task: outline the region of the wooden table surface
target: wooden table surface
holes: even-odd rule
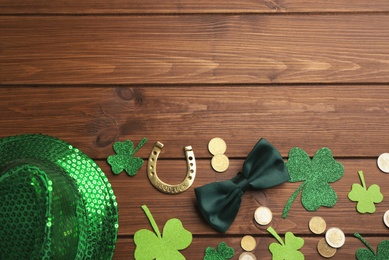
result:
[[[109,178],[119,205],[119,235],[114,260],[133,259],[134,250],[133,235],[139,229],[151,227],[140,206],[146,203],[161,229],[169,218],[179,218],[187,229],[193,233],[193,242],[183,253],[187,259],[202,259],[206,248],[224,241],[235,250],[234,260],[242,253],[240,238],[249,233],[258,241],[254,253],[258,259],[271,259],[269,244],[277,241],[265,229],[270,225],[283,237],[288,230],[306,240],[302,251],[306,259],[321,259],[315,247],[323,235],[313,235],[308,228],[308,221],[315,215],[322,216],[330,227],[340,227],[347,235],[345,244],[332,259],[354,259],[356,250],[366,246],[352,234],[359,232],[375,248],[383,240],[389,238],[389,231],[382,221],[383,214],[389,209],[389,177],[377,168],[377,156],[389,150],[389,1],[341,0],[337,1],[279,0],[238,1],[172,0],[159,1],[115,0],[57,1],[29,0],[21,2],[0,0],[0,137],[28,133],[42,133],[54,136],[73,144],[97,162]],[[333,208],[321,208],[316,212],[307,212],[297,197],[286,219],[280,218],[284,205],[300,183],[286,183],[270,189],[245,192],[239,214],[225,235],[214,230],[199,216],[193,189],[211,182],[232,178],[240,171],[244,160],[254,145],[262,136],[275,146],[286,160],[291,147],[301,147],[311,156],[321,147],[330,147],[336,160],[345,166],[344,178],[332,184],[338,195],[338,201]],[[158,161],[158,174],[166,183],[180,183],[187,170],[182,147],[192,145],[196,157],[197,173],[193,186],[185,192],[177,195],[163,194],[152,187],[146,176],[146,165],[149,154],[156,140],[166,144]],[[145,136],[149,141],[136,153],[146,161],[136,176],[114,175],[106,161],[108,156],[114,154],[112,144],[118,141],[132,140],[136,145]],[[364,170],[366,184],[379,184],[384,197],[374,214],[359,214],[347,196],[353,183],[359,183],[358,170]],[[216,173],[210,166],[211,156],[206,145],[214,136],[226,140],[230,166],[225,173]],[[254,210],[261,205],[269,207],[273,213],[273,221],[267,226],[256,225],[253,219]]]

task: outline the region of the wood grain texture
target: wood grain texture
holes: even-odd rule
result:
[[[385,83],[389,81],[388,45],[389,37],[389,18],[386,14],[312,15],[207,15],[159,16],[102,16],[97,18],[93,16],[0,16],[0,84],[110,84],[152,84],[225,83],[335,83],[339,82],[374,83]]]
[[[233,260],[237,260],[242,250],[239,242],[244,235],[251,234],[256,238],[257,246],[254,252],[258,259],[272,259],[268,247],[276,241],[266,230],[267,226],[259,226],[253,219],[253,213],[259,205],[269,206],[273,213],[272,227],[282,236],[289,230],[306,240],[302,251],[307,259],[320,259],[315,246],[324,235],[314,235],[309,231],[308,220],[317,214],[327,220],[327,227],[339,227],[346,233],[346,243],[332,259],[354,259],[356,250],[366,246],[352,235],[358,231],[375,249],[381,241],[388,238],[388,229],[381,220],[384,212],[389,209],[389,177],[377,168],[376,159],[382,152],[388,152],[389,106],[389,4],[388,0],[366,1],[360,0],[318,1],[296,0],[261,0],[213,1],[197,0],[163,1],[115,0],[55,1],[29,0],[21,2],[0,0],[0,137],[29,133],[42,133],[52,135],[72,144],[94,159],[107,175],[119,203],[119,236],[114,260],[133,259],[134,248],[133,235],[139,229],[152,229],[140,205],[147,204],[161,230],[167,219],[179,218],[194,237],[193,242],[183,253],[190,260],[202,259],[207,246],[216,247],[222,240],[236,250]],[[329,147],[337,160],[343,164],[345,171],[343,179],[331,184],[339,198],[334,208],[321,208],[315,212],[309,212],[302,206],[300,194],[293,203],[287,219],[280,218],[285,204],[300,183],[287,183],[261,191],[250,190],[243,194],[241,207],[235,221],[226,234],[217,233],[200,217],[193,189],[208,183],[233,178],[241,169],[245,158],[260,137],[264,137],[279,150],[286,161],[291,147],[302,147],[311,157],[320,147]],[[146,176],[147,158],[156,140],[166,144],[158,161],[158,175],[164,181],[171,184],[180,183],[186,172],[183,147],[189,145],[193,147],[197,163],[197,176],[192,187],[180,195],[166,195],[153,188]],[[115,141],[132,140],[136,144],[145,136],[149,142],[135,154],[146,161],[136,176],[114,175],[106,161],[107,156],[114,154],[112,146]],[[384,197],[374,214],[359,214],[347,196],[353,183],[359,183],[358,170],[364,171],[366,185],[379,184]],[[208,140],[216,136],[222,137],[227,143],[226,155],[230,158],[230,166],[225,173],[215,173],[210,166],[211,155],[207,149]]]
[[[331,1],[321,0],[317,1],[297,0],[241,0],[237,1],[229,0],[225,1],[217,0],[212,1],[200,0],[196,1],[192,0],[168,0],[164,1],[154,0],[145,1],[133,0],[126,1],[122,0],[105,1],[99,0],[72,1],[58,0],[49,2],[42,0],[28,0],[21,3],[9,0],[0,0],[0,14],[107,14],[155,14],[166,13],[170,14],[201,13],[275,13],[280,12],[284,13],[305,12],[383,12],[389,10],[389,3],[384,0],[371,1],[355,0],[347,0]]]
[[[195,237],[190,247],[181,252],[185,255],[186,259],[203,259],[205,249],[209,246],[215,248],[221,241],[225,241],[230,246],[234,248],[235,252],[234,257],[231,259],[237,260],[243,251],[240,247],[240,241],[243,236],[237,237],[226,237],[206,238],[202,237],[200,238]],[[355,259],[355,251],[359,248],[366,248],[365,245],[356,238],[352,236],[346,236],[346,243],[342,248],[338,249],[334,257],[329,258],[334,260]],[[264,237],[259,237],[254,235],[257,242],[257,247],[253,252],[256,256],[258,260],[270,260],[272,257],[268,247],[272,243],[278,243],[274,238],[268,236]],[[132,238],[123,238],[118,241],[117,248],[114,256],[114,260],[123,259],[132,259],[135,248]],[[318,241],[324,236],[321,235],[316,235],[312,237],[301,236],[305,240],[305,244],[301,251],[305,256],[305,259],[325,259],[318,254],[316,249]],[[384,237],[365,237],[372,246],[375,251],[377,246],[382,240],[387,239]]]
[[[160,157],[183,158],[183,147],[189,145],[194,147],[195,155],[200,158],[210,158],[211,154],[206,149],[209,140],[216,136],[220,136],[226,141],[228,148],[226,154],[233,158],[245,158],[260,137],[264,137],[276,146],[286,158],[291,147],[300,146],[312,156],[321,147],[330,147],[336,157],[376,157],[389,148],[389,140],[387,134],[389,127],[388,115],[389,111],[389,87],[377,85],[327,86],[323,85],[305,86],[245,86],[150,87],[19,87],[0,87],[0,136],[20,134],[27,132],[49,134],[70,142],[93,158],[106,158],[113,153],[112,146],[114,142],[129,139],[137,143],[144,137],[150,139],[143,150],[139,150],[139,156],[147,158],[152,147],[156,141],[160,141],[166,145]]]

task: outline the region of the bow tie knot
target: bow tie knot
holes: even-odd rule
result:
[[[210,183],[195,189],[195,193],[199,208],[201,213],[207,222],[214,228],[220,232],[226,232],[234,220],[239,210],[243,193],[250,189],[263,189],[275,186],[290,180],[290,177],[280,153],[268,142],[263,138],[261,138],[247,157],[243,165],[242,171],[240,172],[233,179],[218,182]]]
[[[241,173],[243,172],[239,172],[235,177],[230,180],[237,185],[240,189],[242,193],[242,194],[246,192],[250,187],[250,183],[248,179]]]

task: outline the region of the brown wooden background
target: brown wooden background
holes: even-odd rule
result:
[[[173,0],[159,1],[117,0],[55,1],[31,0],[20,2],[0,0],[0,137],[26,133],[42,133],[52,135],[71,143],[97,161],[112,183],[119,204],[120,214],[119,237],[114,259],[133,259],[133,233],[142,228],[152,229],[140,206],[146,203],[161,229],[169,218],[179,218],[194,235],[193,244],[183,252],[187,259],[202,259],[206,246],[216,247],[223,240],[236,251],[234,260],[241,254],[240,241],[245,234],[254,235],[258,245],[254,252],[258,259],[272,259],[268,247],[275,239],[253,221],[253,213],[260,204],[270,207],[274,215],[271,225],[281,235],[290,230],[306,240],[302,251],[307,259],[320,259],[315,247],[323,235],[313,235],[308,228],[308,220],[315,215],[325,217],[328,227],[337,226],[347,234],[346,243],[332,259],[353,259],[356,249],[366,246],[352,236],[355,231],[361,233],[374,248],[384,239],[388,239],[389,231],[381,220],[384,212],[389,209],[389,176],[379,171],[375,161],[381,153],[389,151],[389,2],[385,0],[369,1],[359,0],[319,1],[297,0],[243,0],[237,1]],[[320,147],[329,147],[335,156],[345,167],[345,177],[332,185],[338,194],[338,203],[332,208],[321,208],[316,212],[307,212],[297,198],[286,220],[280,217],[287,200],[300,183],[288,183],[263,191],[250,191],[244,194],[241,209],[234,223],[225,235],[216,232],[202,220],[197,211],[193,188],[215,181],[233,177],[239,171],[246,156],[261,136],[271,142],[286,159],[290,149],[298,145],[312,156]],[[197,162],[197,176],[191,189],[179,195],[166,195],[154,190],[146,176],[146,161],[153,145],[158,140],[166,145],[158,162],[158,175],[168,183],[179,183],[187,171],[182,148],[188,145],[193,147]],[[136,144],[146,136],[149,142],[136,154],[145,160],[145,164],[136,176],[131,178],[124,173],[114,177],[105,159],[113,153],[112,143],[129,139]],[[385,199],[374,214],[359,214],[346,196],[353,183],[359,183],[358,170],[363,170],[367,184],[379,183]],[[230,167],[226,173],[216,173],[211,168],[207,142],[216,135],[226,141]]]

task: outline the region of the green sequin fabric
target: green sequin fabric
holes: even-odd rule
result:
[[[123,142],[116,142],[113,146],[116,155],[112,155],[107,158],[107,162],[111,165],[112,172],[115,174],[120,174],[124,170],[130,176],[135,176],[144,163],[143,159],[138,157],[134,157],[134,155],[148,140],[144,137],[135,149],[132,140],[127,140]]]
[[[331,150],[325,147],[318,150],[311,159],[303,149],[294,146],[289,152],[289,156],[288,160],[285,164],[287,168],[291,178],[289,182],[302,182],[302,183],[291,196],[284,207],[282,218],[286,218],[293,202],[301,190],[301,201],[304,207],[309,211],[315,211],[322,206],[329,207],[333,207],[336,203],[338,198],[336,192],[329,183],[339,180],[344,174],[344,169],[343,165],[335,160]]]
[[[4,138],[0,140],[0,259],[8,259],[112,259],[117,239],[118,225],[118,210],[115,196],[106,176],[93,160],[71,145],[53,137],[42,135],[31,134]]]
[[[229,247],[225,242],[220,242],[217,248],[217,249],[211,247],[207,247],[205,251],[205,256],[204,254],[203,260],[226,260],[230,259],[234,256],[235,252],[233,248]]]

